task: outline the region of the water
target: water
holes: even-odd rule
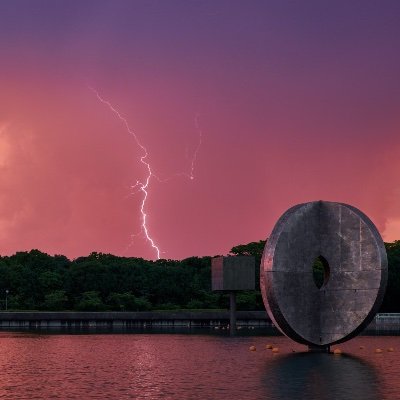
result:
[[[339,346],[345,354],[340,356],[305,353],[306,348],[283,337],[242,337],[230,338],[222,335],[146,334],[116,334],[58,335],[27,333],[4,333],[0,334],[0,399],[197,399],[283,399],[287,400],[396,399],[400,399],[400,380],[398,376],[400,369],[400,337],[360,337]],[[280,348],[276,355],[264,348],[268,342]],[[375,353],[375,348],[381,348],[385,351],[381,354]],[[249,351],[249,346],[256,346],[257,351]],[[386,352],[388,347],[393,347],[395,352]]]

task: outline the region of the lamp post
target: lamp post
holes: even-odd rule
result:
[[[8,295],[9,291],[7,288],[5,292],[6,293],[5,304],[5,309],[7,312],[8,308]]]

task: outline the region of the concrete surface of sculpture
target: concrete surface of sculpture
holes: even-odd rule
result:
[[[316,201],[294,206],[284,213],[275,226],[265,247],[261,264],[260,284],[265,306],[270,317],[281,332],[295,341],[308,345],[311,349],[328,349],[331,344],[345,341],[357,335],[370,323],[382,302],[386,287],[387,277],[387,256],[381,236],[374,225],[367,216],[357,209],[347,204],[323,201]],[[324,262],[324,282],[319,289],[314,282],[312,265],[319,256]]]

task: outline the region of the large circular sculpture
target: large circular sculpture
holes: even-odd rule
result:
[[[365,214],[350,205],[323,201],[317,201],[294,206],[286,211],[277,222],[265,247],[261,264],[261,287],[264,303],[271,319],[281,332],[295,341],[317,348],[327,348],[332,344],[345,341],[357,335],[369,324],[382,303],[387,281],[387,256],[381,236],[374,225]],[[313,278],[313,263],[319,256],[324,262],[325,277],[323,285],[318,289]]]

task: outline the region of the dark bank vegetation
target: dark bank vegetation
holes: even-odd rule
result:
[[[37,250],[26,252],[19,252],[12,256],[0,257],[0,309],[4,310],[6,306],[6,290],[8,310],[23,310],[130,311],[193,309],[227,309],[229,300],[226,294],[211,292],[211,257],[191,257],[180,261],[170,260],[149,261],[139,258],[118,257],[111,254],[93,253],[86,257],[80,257],[72,261],[61,255],[50,256]],[[389,263],[389,284],[381,312],[400,312],[400,241],[386,244]],[[260,263],[265,241],[260,241],[233,247],[230,255],[253,255],[256,259],[256,282],[260,281],[258,267]],[[238,309],[247,310],[264,310],[260,292],[258,286],[256,291],[240,292],[237,297]],[[323,280],[323,264],[317,260],[314,269],[314,280]]]

